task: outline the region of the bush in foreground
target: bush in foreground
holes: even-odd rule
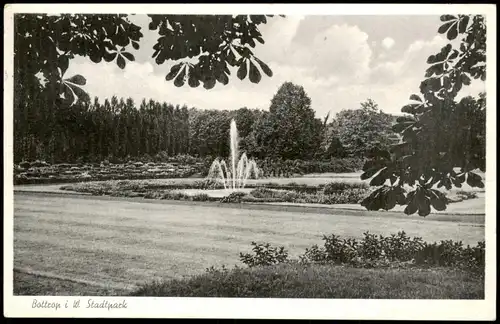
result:
[[[323,236],[324,247],[315,245],[308,249],[297,259],[290,259],[287,250],[283,247],[274,247],[267,243],[252,242],[252,253],[240,253],[240,261],[249,268],[208,268],[206,273],[182,280],[158,281],[144,285],[130,295],[135,296],[210,297],[337,298],[425,299],[484,299],[484,289],[485,243],[480,241],[476,247],[463,247],[462,242],[444,241],[437,243],[427,243],[418,237],[410,238],[403,232],[386,237],[365,232],[363,239],[341,238],[335,235]]]
[[[475,246],[464,246],[461,241],[444,240],[432,243],[425,242],[419,237],[411,238],[403,231],[387,237],[366,232],[360,241],[353,238],[341,238],[333,234],[329,236],[323,236],[324,246],[314,245],[306,250],[304,254],[299,256],[300,262],[305,264],[312,263],[346,265],[361,268],[398,267],[421,266],[427,267],[440,266],[458,268],[479,273],[484,272],[485,262],[485,241],[480,242]],[[268,244],[258,244],[252,241],[254,255],[248,254],[240,254],[240,260],[250,267],[257,265],[270,265],[279,263],[288,262],[288,252],[282,247],[272,247]]]

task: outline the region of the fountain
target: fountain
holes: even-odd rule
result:
[[[214,160],[210,168],[206,179],[214,181],[223,184],[225,191],[233,192],[244,188],[248,179],[253,175],[257,179],[259,175],[259,170],[254,160],[248,158],[245,152],[239,155],[239,141],[237,127],[233,118],[230,125],[230,166],[228,167],[225,160],[218,158]]]

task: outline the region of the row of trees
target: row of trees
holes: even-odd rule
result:
[[[63,162],[74,161],[78,159],[91,160],[100,160],[111,157],[117,157],[136,156],[164,151],[170,154],[187,154],[187,148],[189,113],[187,108],[145,100],[137,108],[131,99],[124,100],[114,97],[101,104],[96,98],[93,103],[85,102],[80,102],[70,109],[62,109],[57,106],[51,106],[39,101],[27,102],[15,109],[15,134],[14,151],[16,160],[27,160],[42,159],[53,162]]]
[[[168,155],[187,154],[202,157],[229,156],[229,129],[232,118],[236,121],[240,138],[240,147],[250,155],[259,159],[300,159],[304,160],[351,156],[361,156],[372,147],[386,147],[395,139],[391,129],[393,117],[380,111],[372,99],[362,104],[360,109],[341,111],[331,122],[317,118],[304,88],[286,81],[280,88],[272,100],[269,111],[248,108],[244,107],[237,110],[206,110],[144,100],[137,107],[133,100],[114,97],[101,103],[96,97],[93,102],[89,100],[80,100],[69,109],[59,105],[54,105],[40,97],[32,101],[22,101],[15,108],[15,161],[41,159],[53,162],[69,162],[81,159],[89,161],[118,158],[130,158],[164,152]]]

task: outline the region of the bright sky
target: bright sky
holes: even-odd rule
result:
[[[125,70],[119,69],[115,62],[95,64],[88,59],[76,58],[71,63],[66,75],[81,74],[87,78],[87,90],[92,97],[96,96],[103,100],[112,96],[130,97],[139,103],[143,98],[206,109],[237,109],[242,107],[268,109],[272,98],[282,83],[288,81],[303,86],[310,97],[317,117],[321,118],[330,112],[332,116],[341,110],[359,108],[361,102],[369,98],[375,100],[383,111],[398,114],[412,93],[418,93],[418,87],[425,74],[427,56],[438,52],[446,42],[445,37],[437,33],[440,23],[439,16],[352,16],[294,16],[270,18],[267,24],[259,27],[266,43],[256,45],[255,54],[270,66],[274,73],[272,79],[264,75],[260,84],[253,84],[247,79],[241,82],[233,72],[228,86],[217,83],[213,89],[207,90],[202,87],[190,88],[187,84],[181,88],[175,87],[172,82],[164,81],[172,62],[158,66],[151,57],[156,40],[159,36],[148,29],[149,18],[145,15],[137,15],[130,19],[141,26],[144,36],[139,50],[130,50],[136,57],[136,62],[128,62]],[[476,94],[485,89],[484,83],[476,81],[461,94]]]

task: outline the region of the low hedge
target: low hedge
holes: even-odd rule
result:
[[[372,268],[400,266],[438,266],[459,268],[479,272],[484,271],[485,263],[485,242],[481,241],[475,246],[465,245],[460,241],[444,240],[432,243],[424,242],[420,236],[411,238],[403,231],[390,236],[376,235],[366,232],[360,241],[353,238],[341,238],[333,234],[329,236],[323,236],[324,246],[314,245],[306,250],[304,254],[299,256],[300,263],[342,264],[355,267]],[[253,254],[247,253],[240,253],[240,260],[249,267],[260,266],[266,266],[290,261],[288,257],[288,252],[282,247],[274,247],[267,243],[260,243],[252,242],[253,248]]]

